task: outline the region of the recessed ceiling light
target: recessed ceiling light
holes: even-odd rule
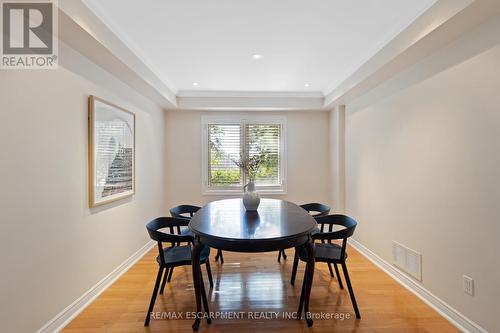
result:
[[[261,54],[256,54],[252,55],[252,58],[255,60],[259,60],[263,58],[263,55]]]
[[[304,85],[305,88],[306,86],[306,88],[311,86],[312,85],[308,82],[307,81]]]
[[[199,82],[193,82],[193,84],[192,82],[193,86],[199,86]]]

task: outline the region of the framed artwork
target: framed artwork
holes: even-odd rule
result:
[[[135,193],[135,114],[127,110],[94,96],[89,96],[89,206],[94,207],[131,196]]]

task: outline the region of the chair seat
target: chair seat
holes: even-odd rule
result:
[[[341,246],[337,244],[333,243],[315,243],[315,260],[319,262],[332,262],[345,260],[347,257],[347,252],[344,257],[345,258],[341,258]],[[307,255],[305,249],[302,247],[298,247],[297,249],[299,257],[301,261],[307,261]]]
[[[163,250],[163,255],[165,264],[169,266],[173,266],[190,265],[191,263],[191,248],[190,244],[185,246],[180,246],[170,247]],[[210,248],[205,245],[201,252],[200,257],[200,263],[205,263],[208,258],[210,253]],[[156,260],[161,265],[160,257],[161,256],[157,256]]]

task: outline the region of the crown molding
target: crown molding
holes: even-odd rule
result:
[[[430,9],[417,19],[348,78],[325,96],[325,108],[331,109],[338,105],[348,104],[415,64],[419,62],[460,37],[500,13],[500,3],[496,0],[439,0]]]
[[[176,96],[174,91],[168,86],[146,65],[144,61],[133,52],[130,47],[126,44],[92,11],[85,4],[84,0],[76,0],[72,1],[59,1],[59,27],[58,36],[63,42],[115,76],[145,96],[151,99],[163,108],[176,108]]]
[[[350,103],[425,58],[500,12],[500,2],[496,0],[439,0],[409,25],[339,85],[326,94],[318,91],[279,92],[229,91],[203,91],[199,90],[175,91],[155,74],[154,68],[134,49],[133,45],[117,32],[111,21],[105,20],[87,6],[85,0],[59,1],[60,11],[60,39],[95,63],[154,101],[166,109],[203,110],[330,110],[339,105]]]
[[[177,97],[177,108],[187,110],[229,110],[233,111],[244,110],[267,111],[292,110],[324,110],[324,95],[320,92],[262,92],[228,91],[180,91]]]
[[[317,91],[250,91],[226,91],[204,90],[183,90],[178,92],[177,97],[206,97],[229,98],[324,98],[323,92]]]
[[[382,36],[377,44],[373,47],[365,54],[363,54],[361,58],[358,57],[357,61],[351,66],[344,70],[342,74],[336,75],[336,80],[331,81],[329,85],[327,85],[323,91],[325,95],[332,91],[347,79],[389,43],[411,25],[416,20],[427,11],[436,3],[430,3],[422,7],[416,12],[400,16],[395,25],[395,27]]]
[[[195,91],[179,91],[177,98],[177,108],[185,110],[215,110],[238,111],[246,110],[261,111],[274,111],[309,110],[323,110],[324,102],[324,95],[320,92],[271,92],[265,91],[261,92],[253,91],[206,91],[199,90]]]
[[[88,0],[80,0],[87,8],[90,11],[106,26],[108,30],[112,32],[145,66],[153,73],[158,73],[160,72],[158,68],[154,63],[150,61],[148,57],[137,44],[130,39],[127,34],[123,33],[118,27],[114,19],[108,15],[104,15],[105,11],[102,7],[102,2],[93,2],[91,7]],[[175,94],[178,92],[174,84],[165,77],[159,78],[158,76],[158,80],[164,84],[169,90]]]
[[[59,37],[68,45],[147,97],[153,100],[166,109],[229,110],[322,110],[324,105],[324,96],[322,92],[276,92],[224,91],[175,91],[172,85],[161,80],[155,73],[154,68],[130,41],[117,30],[115,24],[108,18],[102,17],[99,12],[88,6],[86,0],[75,0],[71,1],[60,2],[59,8],[60,26]]]

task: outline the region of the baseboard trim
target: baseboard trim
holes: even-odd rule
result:
[[[39,329],[36,333],[52,333],[59,332],[81,312],[89,305],[104,291],[140,259],[157,243],[150,241],[142,247],[105,277],[76,300],[44,325],[43,327]]]
[[[354,239],[350,239],[349,244],[369,260],[390,276],[396,281],[410,291],[435,310],[461,331],[468,333],[487,333],[487,331],[442,300],[423,287],[418,283],[397,269],[392,265],[380,257],[363,245]]]

